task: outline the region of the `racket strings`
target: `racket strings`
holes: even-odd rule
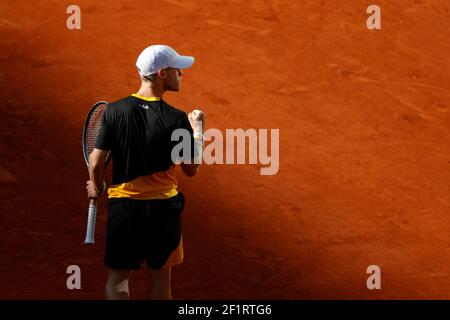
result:
[[[84,143],[86,158],[86,163],[89,164],[89,156],[95,148],[97,137],[101,126],[103,113],[108,105],[104,103],[99,104],[91,111],[85,131]],[[109,150],[106,155],[105,162],[105,166],[109,161],[111,156],[111,152]]]
[[[98,133],[100,129],[102,117],[104,111],[106,107],[106,105],[99,105],[92,113],[90,117],[86,132],[85,141],[86,150],[88,155],[92,152],[95,147],[96,142]]]

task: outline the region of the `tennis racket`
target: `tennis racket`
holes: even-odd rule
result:
[[[83,129],[82,140],[82,146],[84,159],[89,173],[89,157],[95,146],[96,140],[101,124],[102,116],[108,104],[106,101],[99,101],[93,105],[87,116]],[[88,216],[86,232],[85,244],[93,244],[94,242],[95,227],[97,208],[97,198],[91,198],[89,203],[88,212]],[[111,153],[108,151],[105,161],[105,168],[110,160]]]

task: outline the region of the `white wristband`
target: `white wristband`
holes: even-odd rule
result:
[[[203,141],[204,139],[204,135],[202,133],[198,132],[194,132],[193,135],[194,139],[201,138]]]

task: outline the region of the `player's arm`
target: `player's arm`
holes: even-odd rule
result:
[[[103,188],[104,175],[105,165],[104,166],[106,155],[107,155],[107,151],[102,150],[94,148],[89,158],[89,173],[90,179],[87,183],[86,187],[89,198],[95,198],[101,195]]]
[[[201,159],[203,151],[203,143],[204,145],[203,136],[203,129],[205,122],[205,118],[203,112],[199,110],[194,110],[188,114],[188,118],[193,131],[194,142],[195,150],[196,157],[200,157],[200,161],[195,161],[195,157],[191,159],[190,163],[181,163],[181,168],[184,174],[189,177],[192,177],[197,174],[200,164],[194,162],[201,162]]]

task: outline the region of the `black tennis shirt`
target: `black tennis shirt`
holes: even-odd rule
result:
[[[119,184],[131,181],[138,177],[148,175],[167,170],[174,164],[171,158],[171,150],[179,141],[171,141],[171,135],[174,130],[180,128],[188,130],[190,134],[191,155],[195,153],[193,131],[185,112],[171,106],[159,98],[146,98],[135,95],[131,95],[125,98],[109,104],[103,113],[101,125],[96,142],[96,148],[112,152],[113,172],[112,184]]]

